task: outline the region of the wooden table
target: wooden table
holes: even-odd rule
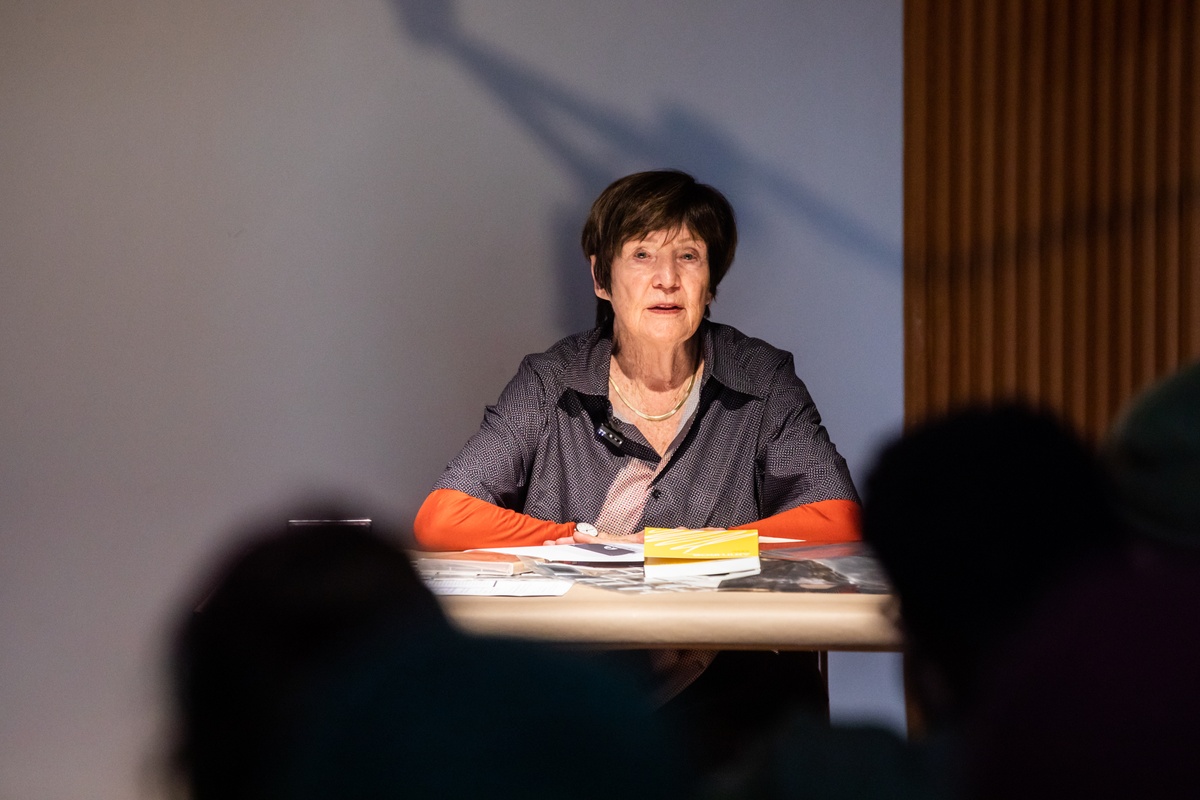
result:
[[[888,595],[709,591],[674,593],[627,594],[576,584],[562,597],[488,597],[454,596],[441,598],[448,615],[464,630],[480,634],[519,637],[610,649],[635,648],[753,649],[839,651],[899,651],[901,636],[891,620],[892,598]]]

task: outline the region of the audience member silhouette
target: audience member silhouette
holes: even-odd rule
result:
[[[910,697],[921,711],[920,732],[911,742],[871,725],[828,729],[811,719],[798,716],[776,741],[752,791],[759,797],[798,800],[805,798],[942,798],[955,796],[961,785],[961,733],[974,711],[981,682],[1012,636],[1031,620],[1039,603],[1072,573],[1117,548],[1124,538],[1109,506],[1109,485],[1095,455],[1055,417],[1016,404],[1007,405],[965,409],[918,425],[888,445],[881,453],[864,485],[864,540],[880,560],[893,586],[905,641]]]
[[[1105,444],[1104,454],[1115,481],[1121,511],[1132,532],[1142,538],[1193,548],[1200,547],[1200,362],[1194,362],[1163,380],[1136,398],[1114,426]]]
[[[454,630],[414,572],[407,555],[391,539],[365,529],[322,524],[284,531],[282,525],[251,528],[206,584],[198,612],[190,604],[174,640],[172,674],[177,714],[176,769],[191,800],[250,798],[300,800],[486,795],[504,797],[677,797],[689,788],[677,770],[677,752],[648,703],[626,680],[595,663],[530,643],[469,637]]]
[[[368,530],[337,526],[308,526],[290,531],[279,525],[255,525],[240,533],[234,546],[186,609],[174,643],[172,675],[179,722],[176,758],[195,798],[265,796],[266,765],[278,758],[295,694],[321,660],[385,624],[406,623],[417,630],[442,622],[437,601],[419,584],[403,551]]]
[[[991,408],[966,409],[916,427],[884,450],[868,480],[863,537],[884,565],[898,599],[913,694],[929,728],[956,724],[975,701],[980,676],[1011,635],[1028,622],[1048,592],[1086,564],[1118,548],[1126,538],[1112,508],[1110,482],[1091,449],[1054,416],[1011,403]]]
[[[1116,423],[1103,449],[1114,480],[1118,510],[1133,536],[1131,547],[1078,576],[1041,607],[1040,616],[995,664],[973,724],[968,749],[968,796],[985,800],[1010,797],[1179,798],[1195,796],[1200,780],[1200,691],[1195,678],[1200,668],[1200,362],[1176,372],[1138,397]]]

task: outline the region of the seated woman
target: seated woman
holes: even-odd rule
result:
[[[496,404],[488,407],[481,427],[448,466],[417,515],[414,532],[421,547],[438,550],[604,540],[640,541],[644,527],[756,528],[761,536],[825,543],[859,539],[859,505],[846,465],[830,440],[790,354],[706,318],[718,285],[733,261],[737,238],[733,209],[719,192],[676,170],[633,174],[613,182],[595,201],[581,235],[597,300],[597,327],[561,340],[546,352],[526,357]],[[827,714],[827,700],[815,653],[660,651],[650,653],[651,679],[659,704],[690,688],[665,708],[690,740],[687,745],[698,770],[716,769],[797,707]]]
[[[733,261],[737,238],[733,210],[723,194],[680,171],[664,170],[633,174],[615,181],[595,200],[581,236],[598,304],[596,328],[561,340],[544,353],[527,356],[495,405],[488,406],[480,429],[450,463],[417,515],[414,532],[421,547],[442,550],[600,540],[640,541],[644,527],[757,528],[760,535],[821,543],[859,539],[859,502],[844,460],[828,437],[817,410],[788,353],[706,318],[718,286]]]

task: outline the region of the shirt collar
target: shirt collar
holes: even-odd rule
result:
[[[760,371],[752,372],[746,369],[739,356],[738,340],[742,338],[732,327],[703,320],[700,327],[701,345],[705,363],[702,386],[711,376],[730,389],[759,398],[765,398],[769,390],[769,376],[762,376]],[[567,387],[583,394],[598,396],[607,396],[612,343],[612,329],[610,324],[595,328],[585,334],[580,346],[579,356],[568,364],[564,373],[564,382]]]
[[[563,378],[565,386],[582,394],[598,396],[607,396],[609,371],[612,346],[612,326],[608,324],[593,329],[584,334],[579,351],[579,357],[571,360],[566,366]]]
[[[756,341],[748,338],[730,326],[709,322],[702,321],[702,343],[705,360],[705,379],[710,375],[730,389],[762,399],[766,398],[770,390],[771,372],[758,369],[749,369],[743,358],[746,343]]]

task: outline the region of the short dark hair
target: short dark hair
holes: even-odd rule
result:
[[[611,268],[624,243],[659,230],[686,229],[706,243],[709,268],[709,291],[715,298],[717,287],[733,262],[737,243],[736,223],[732,206],[720,192],[680,170],[654,170],[628,175],[613,182],[594,201],[582,231],[581,243],[585,258],[595,257],[595,277],[601,288],[611,292]],[[614,318],[611,303],[597,297],[597,325],[606,324]]]

